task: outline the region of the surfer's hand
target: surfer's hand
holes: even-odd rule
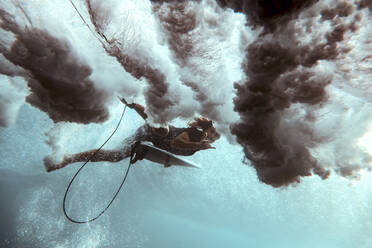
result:
[[[210,141],[204,140],[202,142],[201,140],[202,148],[203,149],[215,149],[215,147],[212,147],[210,143],[208,142]]]
[[[207,149],[216,149],[216,147],[209,146],[208,148],[204,148]]]
[[[134,103],[130,104],[123,98],[118,97],[120,101],[128,107],[133,109],[135,106],[135,104]]]
[[[126,100],[123,98],[118,96],[119,100],[124,104],[127,105],[128,104]]]

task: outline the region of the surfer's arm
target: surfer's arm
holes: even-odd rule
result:
[[[127,101],[123,98],[119,98],[121,102],[127,106],[128,107],[135,110],[144,120],[146,120],[148,116],[147,115],[145,112],[145,108],[141,105],[136,103],[130,103],[132,104],[127,103]]]
[[[208,141],[206,140],[204,140],[200,142],[193,142],[189,140],[189,136],[187,132],[182,132],[184,133],[179,134],[171,143],[172,146],[179,149],[195,149],[199,150],[206,149],[215,149],[215,147],[212,147]]]
[[[145,120],[146,120],[148,116],[147,115],[145,112],[145,108],[141,105],[136,103],[131,103],[133,104],[128,104],[128,107],[133,109]]]

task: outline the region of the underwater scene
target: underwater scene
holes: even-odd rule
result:
[[[0,247],[79,248],[175,248],[226,248],[289,248],[368,248],[372,247],[372,77],[372,1],[364,0],[267,0],[227,1],[223,0],[54,0],[0,0]]]

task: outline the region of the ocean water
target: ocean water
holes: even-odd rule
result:
[[[351,181],[335,174],[325,181],[316,176],[305,178],[300,184],[277,189],[259,182],[253,169],[241,162],[242,156],[240,148],[222,139],[217,142],[215,150],[199,152],[189,159],[202,165],[202,169],[175,167],[166,168],[147,161],[141,161],[133,165],[123,189],[107,212],[95,222],[81,225],[69,222],[64,216],[62,210],[62,198],[68,182],[81,163],[74,164],[47,174],[43,169],[42,159],[50,150],[43,142],[45,137],[42,129],[52,126],[45,114],[25,104],[21,109],[16,122],[11,128],[1,130],[1,224],[2,247],[228,247],[362,247],[371,247],[371,174],[366,172],[359,180]],[[93,217],[107,204],[120,182],[128,164],[128,159],[118,163],[90,163],[72,186],[66,208],[72,217],[83,220]],[[67,135],[68,144],[83,144],[94,136],[98,145],[113,129],[120,116],[120,107],[115,118],[101,126],[85,126]],[[118,132],[107,146],[113,146],[134,129],[141,120],[128,111]]]
[[[0,248],[70,248],[176,248],[226,248],[291,248],[372,248],[372,151],[371,39],[372,7],[367,1],[307,0],[308,5],[269,4],[263,9],[257,9],[256,1],[225,1],[205,0],[178,2],[140,0],[73,1],[80,17],[69,0],[42,1],[0,0]],[[187,158],[203,167],[198,169],[173,166],[168,168],[145,160],[133,164],[123,188],[110,208],[97,220],[88,224],[73,224],[63,216],[62,203],[67,185],[82,163],[71,164],[62,169],[47,173],[42,162],[46,155],[60,161],[64,155],[98,148],[115,129],[124,108],[116,96],[144,105],[149,116],[148,122],[153,125],[170,124],[184,128],[195,116],[205,116],[213,120],[222,137],[213,144],[217,148],[200,151]],[[100,162],[88,164],[73,183],[66,204],[68,213],[76,220],[87,220],[97,215],[108,204],[125,174],[129,161],[125,159],[117,163]],[[127,109],[120,127],[103,149],[120,149],[125,139],[133,134],[144,122],[133,110]],[[233,128],[237,123],[242,124],[237,130]],[[252,161],[245,157],[250,152]]]

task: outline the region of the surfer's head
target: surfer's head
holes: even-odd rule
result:
[[[212,143],[218,139],[220,138],[220,134],[216,131],[215,127],[212,126],[210,127],[206,130],[207,138],[207,140],[211,143]]]
[[[194,121],[188,123],[189,127],[193,127],[200,128],[207,134],[207,138],[209,141],[211,143],[215,141],[220,138],[220,134],[218,133],[213,125],[213,124],[212,120],[210,120],[204,117],[196,117],[198,118],[194,118]]]
[[[188,126],[191,127],[201,128],[204,131],[208,130],[208,128],[213,127],[213,125],[212,120],[210,120],[204,117],[197,117],[193,119],[195,120],[193,121],[188,123]]]

